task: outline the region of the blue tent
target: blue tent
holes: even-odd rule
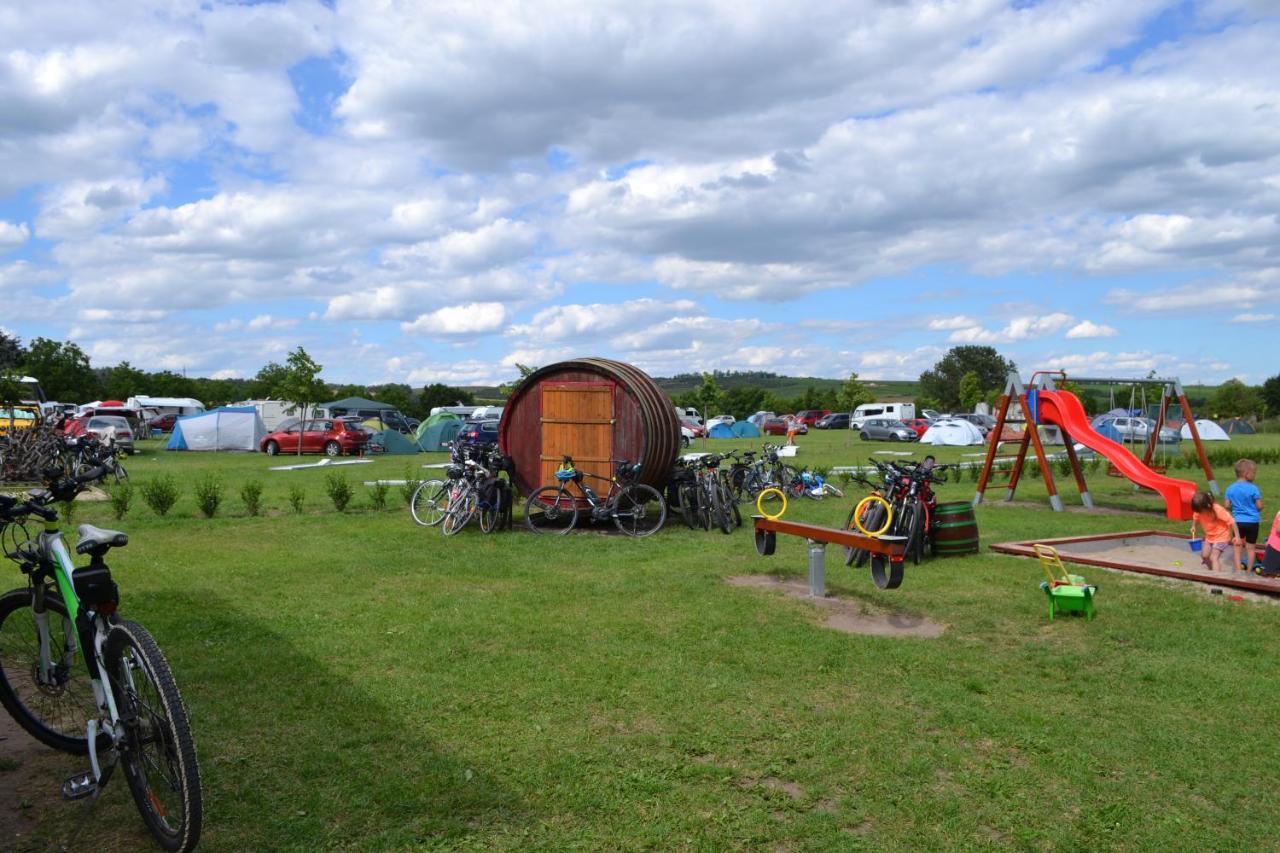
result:
[[[745,421],[737,421],[732,428],[732,433],[734,437],[745,438],[758,438],[761,434],[759,429],[756,425],[744,420]]]
[[[1125,443],[1125,439],[1119,432],[1112,421],[1105,421],[1094,428],[1099,435],[1121,444]]]
[[[252,407],[223,407],[178,418],[166,448],[168,450],[231,450],[256,451],[267,431],[256,409]]]
[[[732,427],[722,422],[712,426],[708,434],[708,438],[733,438],[735,434]]]

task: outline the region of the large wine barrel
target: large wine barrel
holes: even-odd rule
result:
[[[672,402],[648,375],[632,365],[601,358],[585,358],[548,365],[527,376],[516,388],[504,408],[499,428],[499,445],[514,461],[513,479],[523,495],[554,482],[554,472],[565,454],[573,457],[577,470],[607,478],[614,473],[616,459],[641,463],[640,481],[662,491],[680,447],[680,426]],[[604,495],[603,484],[588,478],[586,483]]]
[[[935,553],[939,556],[953,556],[970,554],[979,552],[979,533],[973,506],[967,501],[939,503],[932,514],[933,524],[933,540]]]

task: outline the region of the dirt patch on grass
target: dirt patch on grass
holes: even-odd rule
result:
[[[61,797],[60,786],[63,779],[81,769],[76,757],[57,752],[41,744],[20,728],[7,712],[0,711],[0,824],[0,849],[21,849],[27,845],[43,847],[43,843],[37,843],[32,837],[40,827],[40,817],[64,822],[68,819],[67,807]]]
[[[877,610],[863,602],[846,600],[831,596],[820,598],[809,597],[808,583],[762,575],[728,577],[727,582],[735,586],[775,590],[791,597],[811,602],[825,613],[824,626],[845,633],[875,636],[936,638],[944,634],[945,626],[921,616]]]

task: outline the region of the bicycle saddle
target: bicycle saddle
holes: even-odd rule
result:
[[[89,524],[81,524],[78,528],[78,543],[75,551],[79,554],[87,554],[99,548],[117,547],[127,545],[129,536],[123,532],[107,529],[99,528]]]

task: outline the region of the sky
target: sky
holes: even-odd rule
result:
[[[120,363],[210,377],[248,377],[303,345],[333,382],[493,384],[517,377],[517,367],[592,355],[620,358],[659,376],[721,369],[830,377],[915,378],[956,344],[991,344],[1023,370],[1062,369],[1081,375],[1179,375],[1185,382],[1259,381],[1280,371],[1274,343],[1280,308],[1280,3],[1273,0],[942,0],[566,2],[83,2],[48,0],[0,5],[0,325],[26,342],[38,336],[78,342],[97,367]]]

